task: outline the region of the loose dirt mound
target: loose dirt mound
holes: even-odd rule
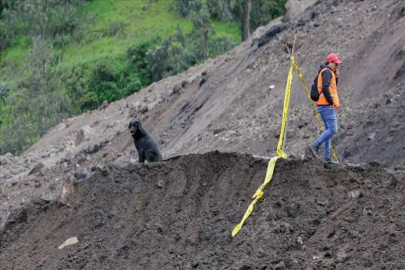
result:
[[[31,206],[11,215],[0,238],[0,269],[231,269],[405,269],[404,241],[405,223],[403,216],[405,211],[404,188],[404,174],[390,173],[375,162],[361,167],[348,165],[328,166],[316,160],[281,160],[277,165],[273,182],[267,188],[264,196],[236,238],[231,238],[231,231],[240,220],[251,200],[251,196],[264,179],[267,161],[240,154],[212,152],[202,155],[189,155],[171,162],[121,167],[113,164],[100,168],[91,178],[72,185],[75,191],[68,196],[65,204],[40,200],[34,202]],[[60,244],[73,237],[78,237],[78,243],[59,249]]]
[[[44,135],[42,139],[19,157],[8,155],[0,157],[0,230],[13,209],[19,208],[33,198],[51,199],[59,194],[62,183],[68,178],[90,176],[98,164],[112,162],[123,166],[137,162],[137,155],[131,136],[127,129],[129,121],[137,116],[156,142],[165,157],[195,153],[199,154],[217,150],[225,152],[241,152],[256,155],[269,156],[275,152],[279,134],[286,79],[290,61],[286,52],[286,45],[292,43],[297,33],[296,58],[308,84],[329,52],[337,52],[344,62],[339,87],[342,109],[337,112],[339,130],[332,142],[341,162],[361,163],[375,160],[392,167],[405,167],[404,115],[405,65],[405,2],[396,0],[366,0],[362,1],[340,0],[304,1],[290,0],[287,9],[287,18],[271,21],[267,27],[283,24],[285,30],[275,36],[265,46],[259,47],[255,41],[265,32],[266,27],[257,30],[253,37],[242,43],[232,51],[191,68],[185,72],[162,80],[125,99],[113,103],[108,106],[64,121]],[[295,76],[291,98],[286,152],[298,156],[319,136],[319,129],[299,79]]]

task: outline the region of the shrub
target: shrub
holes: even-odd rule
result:
[[[17,40],[15,38],[21,35],[28,36],[28,39],[38,37],[45,38],[53,42],[53,45],[57,45],[62,46],[73,40],[81,37],[81,29],[84,24],[88,24],[94,19],[90,16],[79,16],[78,11],[79,7],[85,4],[85,0],[71,0],[67,1],[61,0],[21,0],[17,1],[7,1],[8,5],[4,9],[2,13],[2,19],[4,24],[0,29],[0,35],[4,39],[2,43],[10,43]]]
[[[74,113],[79,113],[98,108],[104,101],[112,102],[126,97],[138,91],[152,82],[152,73],[147,63],[146,56],[148,50],[154,46],[156,39],[145,43],[132,46],[128,49],[125,55],[104,58],[75,67],[66,73],[62,80],[66,86],[68,95],[74,108]]]
[[[57,65],[58,61],[53,54],[53,49],[51,44],[42,39],[38,38],[33,40],[33,46],[25,60],[24,69],[17,74],[19,80],[15,89],[8,99],[10,103],[11,111],[9,112],[11,121],[2,126],[0,132],[0,155],[9,152],[18,154],[25,150],[36,141],[50,128],[69,115],[69,102],[63,92],[63,85],[60,79],[60,74]]]
[[[206,36],[198,30],[190,32],[186,36],[178,25],[176,34],[173,35],[164,40],[158,47],[149,51],[146,56],[147,62],[152,74],[153,81],[157,81],[184,71],[190,67],[205,60],[207,56],[214,57],[231,49],[238,44],[232,38],[222,37],[213,38],[206,40]]]

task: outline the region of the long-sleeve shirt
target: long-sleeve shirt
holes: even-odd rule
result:
[[[325,68],[326,68],[330,71],[324,71],[322,74],[322,92],[330,105],[334,105],[333,99],[329,90],[330,85],[332,77],[332,73],[333,71],[326,65],[321,65],[320,70],[320,71]],[[336,78],[336,83],[338,83],[338,78]]]

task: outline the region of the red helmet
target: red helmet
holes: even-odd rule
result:
[[[332,53],[328,55],[326,59],[326,62],[334,62],[338,65],[344,64],[343,63],[338,57],[336,53]]]

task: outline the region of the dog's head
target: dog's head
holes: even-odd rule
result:
[[[135,120],[132,120],[129,124],[128,128],[129,130],[133,136],[137,134],[137,133],[141,133],[142,131],[142,127],[141,123],[137,120],[133,119]]]

